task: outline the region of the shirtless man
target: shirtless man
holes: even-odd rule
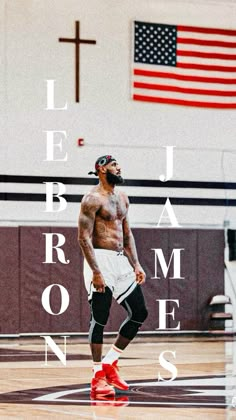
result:
[[[115,185],[122,184],[121,169],[116,160],[111,155],[106,155],[97,159],[95,166],[95,172],[89,172],[99,177],[99,184],[83,197],[79,218],[78,235],[78,240],[84,256],[84,278],[91,310],[91,317],[89,333],[89,338],[93,362],[94,376],[91,383],[91,397],[96,398],[115,395],[113,386],[121,390],[128,390],[128,384],[119,376],[117,364],[120,355],[137,333],[147,316],[147,311],[140,285],[145,282],[145,274],[138,260],[134,238],[130,228],[127,215],[129,204],[128,198],[125,193],[115,189]],[[128,316],[121,326],[115,342],[102,361],[103,330],[108,320],[112,296],[127,310]]]

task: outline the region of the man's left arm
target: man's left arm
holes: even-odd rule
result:
[[[127,215],[123,221],[123,229],[124,245],[124,249],[125,253],[128,258],[130,263],[134,269],[134,271],[136,275],[136,281],[139,285],[145,282],[146,275],[144,271],[139,262],[136,247],[134,238],[131,230],[129,224],[128,217]]]

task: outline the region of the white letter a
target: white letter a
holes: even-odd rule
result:
[[[170,201],[168,197],[167,199],[164,208],[161,214],[160,218],[158,222],[157,227],[160,227],[160,221],[163,219],[169,219],[171,222],[172,227],[180,227],[179,223],[178,222],[173,209]],[[168,216],[164,216],[163,214],[165,211],[166,210],[168,214]]]

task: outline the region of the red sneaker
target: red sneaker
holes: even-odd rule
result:
[[[96,397],[107,396],[114,396],[115,394],[113,387],[108,384],[104,371],[98,371],[95,376],[96,377],[92,378],[91,385],[91,389],[90,396],[95,399]]]
[[[114,404],[116,407],[127,406],[129,405],[129,400],[128,396],[123,396],[125,395],[121,396],[115,399],[115,404]]]
[[[114,361],[112,365],[108,364],[103,364],[103,371],[105,372],[106,378],[108,384],[113,386],[118,389],[123,390],[128,390],[129,386],[119,375],[118,371],[119,369],[117,365],[118,361]]]

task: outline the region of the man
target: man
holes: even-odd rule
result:
[[[115,396],[114,387],[123,390],[128,390],[128,384],[119,376],[117,364],[120,355],[134,337],[147,316],[147,311],[140,285],[145,282],[145,274],[138,260],[134,239],[130,229],[127,215],[129,204],[128,198],[125,193],[115,189],[115,185],[125,182],[121,176],[121,169],[116,160],[110,155],[106,155],[97,159],[95,166],[95,172],[89,172],[99,177],[99,183],[87,194],[83,198],[79,217],[78,236],[79,243],[85,258],[84,265],[84,278],[91,309],[91,316],[89,338],[93,362],[94,376],[91,383],[91,398],[97,398],[104,396]],[[102,361],[103,330],[108,320],[112,296],[128,311],[128,317],[121,326],[116,341]]]

